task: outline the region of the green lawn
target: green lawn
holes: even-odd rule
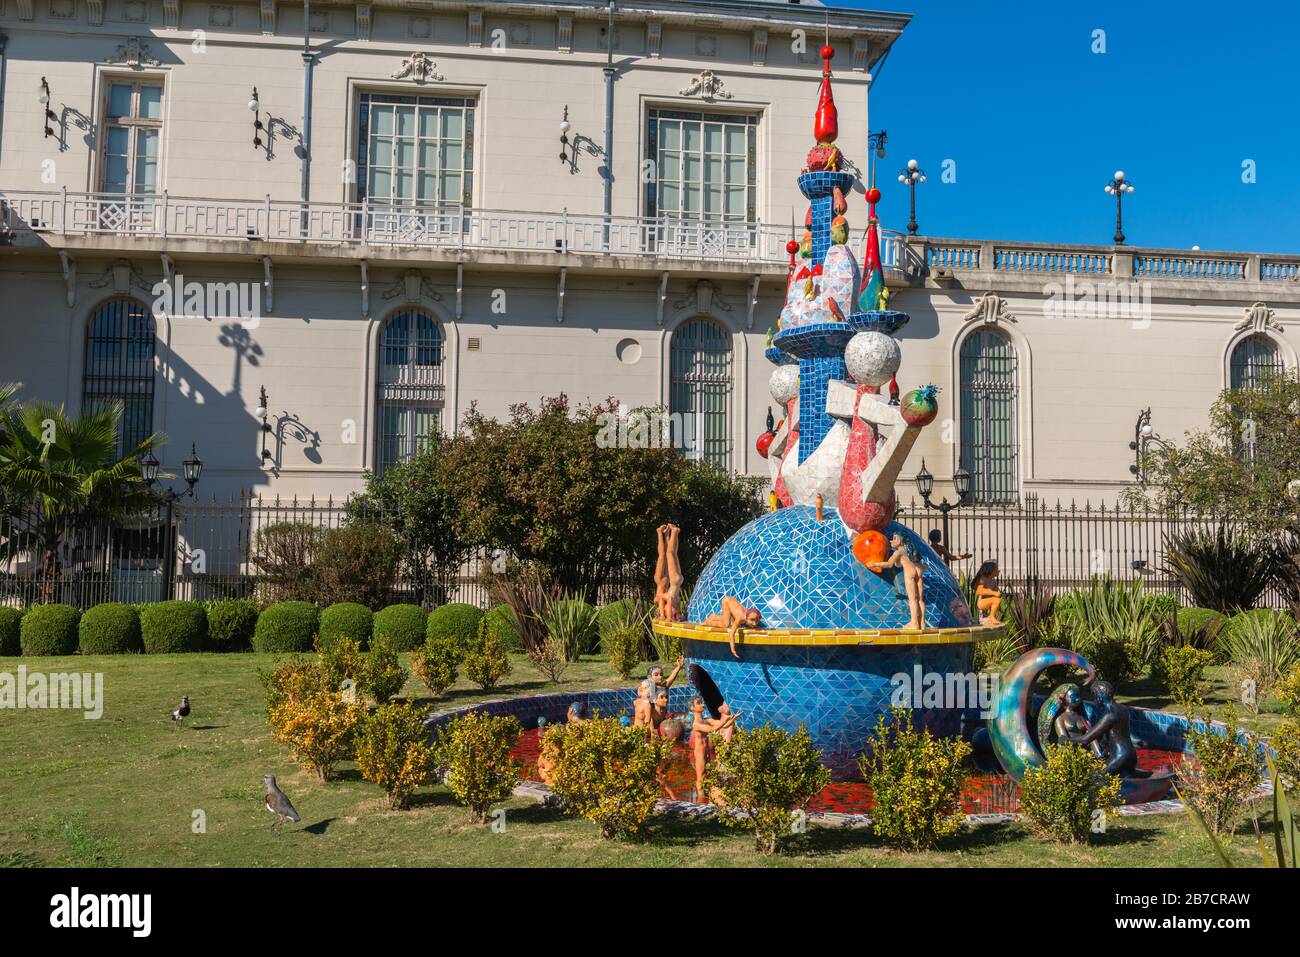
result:
[[[1112,819],[1110,830],[1094,847],[1061,847],[1027,834],[1019,825],[985,826],[964,831],[941,853],[910,855],[883,849],[867,831],[813,827],[787,854],[765,860],[751,854],[748,836],[713,823],[660,818],[643,840],[603,842],[594,826],[523,800],[510,801],[503,833],[473,825],[441,786],[424,790],[409,811],[390,812],[381,791],[344,764],[340,780],[321,785],[297,768],[267,730],[257,670],[270,665],[270,655],[183,655],[0,659],[0,671],[103,671],[106,710],[97,722],[70,711],[0,711],[0,863],[12,865],[335,866],[451,865],[486,866],[722,866],[767,863],[776,866],[1215,866],[1215,857],[1193,821],[1182,815]],[[512,694],[614,686],[618,681],[604,661],[584,661],[572,667],[560,686],[549,684],[519,655],[505,687],[487,695],[462,680],[438,702],[444,706]],[[299,809],[304,821],[275,837],[261,799],[261,776],[273,772]],[[1238,865],[1258,864],[1261,860],[1248,824],[1229,844]],[[167,719],[182,693],[190,694],[195,711],[182,729]],[[404,692],[431,704],[424,688],[412,681]],[[192,831],[196,810],[206,817],[206,834]]]

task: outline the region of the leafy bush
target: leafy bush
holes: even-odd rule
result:
[[[476,606],[465,603],[449,603],[434,609],[428,616],[425,636],[429,639],[451,639],[462,647],[468,646],[477,636],[480,622],[484,617],[484,612]]]
[[[318,628],[319,612],[316,606],[307,601],[283,601],[268,607],[259,615],[254,631],[253,646],[255,651],[262,653],[304,652],[312,650],[313,638]]]
[[[1277,697],[1281,700],[1289,715],[1296,718],[1300,718],[1300,666],[1293,669],[1278,682],[1274,690]]]
[[[455,682],[458,676],[457,668],[460,662],[461,651],[459,645],[450,639],[429,639],[422,648],[416,651],[411,659],[412,671],[428,688],[436,698]]]
[[[1050,646],[1043,640],[1053,633],[1053,620],[1055,616],[1057,599],[1048,585],[1032,585],[1013,592],[1003,607],[1005,619],[1008,625],[1008,636],[1015,640],[1015,655],[1007,655],[1005,659],[1009,664],[1029,649]]]
[[[413,651],[424,643],[426,636],[426,614],[419,606],[410,604],[396,604],[385,607],[375,614],[372,634],[376,637],[386,637],[392,642],[394,649],[400,652]]]
[[[1214,656],[1211,652],[1188,645],[1167,647],[1162,653],[1158,676],[1174,701],[1187,709],[1202,703],[1201,690],[1205,669],[1215,661]]]
[[[512,669],[504,642],[500,637],[489,633],[480,620],[479,635],[464,652],[462,659],[463,668],[467,677],[485,690],[490,690],[496,687],[499,681],[510,674]]]
[[[363,650],[368,644],[372,633],[374,614],[366,605],[355,602],[340,602],[329,606],[320,612],[319,625],[319,635],[322,646],[327,646],[340,637],[346,637],[356,641]]]
[[[322,675],[323,690],[342,691],[349,685],[356,691],[365,692],[367,679],[366,658],[362,653],[359,642],[345,636],[340,636],[327,645],[318,637],[315,644],[318,654],[317,663]]]
[[[1025,649],[1017,635],[1008,634],[999,638],[978,642],[974,650],[976,671],[1001,673],[1024,653]]]
[[[20,629],[23,613],[22,609],[6,606],[0,606],[0,657],[17,656],[21,654],[21,646]]]
[[[1262,609],[1237,614],[1227,621],[1220,635],[1221,645],[1238,672],[1256,683],[1256,702],[1270,696],[1278,682],[1291,671],[1300,666],[1300,631],[1294,618],[1288,613]]]
[[[1190,723],[1185,739],[1195,754],[1195,760],[1184,763],[1179,770],[1177,790],[1180,799],[1200,813],[1207,826],[1216,834],[1231,831],[1240,820],[1249,795],[1260,782],[1260,769],[1251,744],[1238,742],[1239,729],[1234,708],[1228,707],[1224,720],[1225,728],[1220,731],[1210,727],[1208,720]]]
[[[208,624],[205,609],[201,603],[192,601],[172,600],[142,606],[140,614],[141,633],[145,652],[152,654],[194,652],[206,649],[208,638]]]
[[[795,810],[800,809],[829,783],[830,775],[806,728],[802,726],[794,733],[767,725],[748,730],[738,727],[730,741],[719,740],[716,762],[706,770],[706,789],[710,794],[716,790],[727,812],[722,817],[723,823],[753,831],[756,849],[763,854],[774,854],[782,839],[794,830]]]
[[[1300,721],[1290,719],[1282,721],[1275,730],[1269,743],[1276,753],[1275,758],[1276,767],[1288,787],[1292,789],[1300,788]]]
[[[490,632],[499,636],[505,642],[507,649],[511,652],[521,653],[525,651],[522,639],[516,626],[514,616],[509,606],[502,604],[497,604],[483,616],[487,622],[487,627]]]
[[[543,746],[555,759],[550,788],[565,802],[565,812],[579,815],[597,824],[603,837],[607,839],[639,832],[653,809],[661,790],[657,772],[666,752],[662,739],[656,736],[647,741],[644,729],[623,726],[613,718],[549,726],[543,737]]]
[[[610,603],[597,610],[597,623],[601,653],[608,657],[610,653],[609,638],[617,632],[632,630],[639,636],[636,652],[639,657],[645,657],[656,653],[651,632],[653,608],[650,603],[640,598],[632,597]]]
[[[208,622],[208,646],[217,651],[244,651],[251,648],[258,616],[257,604],[250,599],[230,599],[209,602],[205,605]]]
[[[479,823],[486,822],[492,805],[509,797],[517,781],[518,766],[510,753],[522,730],[518,720],[513,716],[490,716],[480,712],[472,712],[450,722],[441,729],[436,744],[438,763],[445,769],[444,782],[457,802],[469,808],[472,818]]]
[[[351,755],[353,734],[367,713],[362,705],[346,700],[338,691],[317,691],[285,696],[270,709],[269,721],[275,737],[289,746],[296,760],[323,782],[329,780],[335,765]]]
[[[78,628],[80,613],[76,608],[62,604],[35,605],[22,617],[20,627],[20,645],[23,656],[35,656],[69,655],[76,653],[79,639]]]
[[[568,669],[569,663],[562,647],[556,639],[548,636],[539,643],[534,645],[527,655],[535,669],[554,683],[560,682],[563,674]]]
[[[1093,578],[1089,587],[1068,592],[1057,599],[1056,615],[1068,629],[1073,648],[1089,660],[1103,676],[1118,686],[1147,671],[1155,665],[1161,648],[1165,605],[1159,596],[1146,593],[1141,581],[1126,583],[1107,577]]]
[[[1091,833],[1094,816],[1097,812],[1105,813],[1120,803],[1120,779],[1107,773],[1105,761],[1091,753],[1086,747],[1071,743],[1047,746],[1045,764],[1028,768],[1021,783],[1021,810],[1032,829],[1066,843],[1086,843]]]
[[[547,638],[547,631],[540,619],[540,612],[560,595],[558,589],[544,580],[536,566],[528,565],[491,578],[489,588],[494,600],[509,609],[519,643],[523,651],[527,652]]]
[[[563,598],[548,601],[539,614],[539,618],[548,635],[560,644],[568,661],[577,661],[580,655],[593,652],[599,644],[599,634],[595,609],[579,596],[566,594]]]
[[[1168,647],[1188,647],[1208,652],[1213,660],[1218,660],[1222,654],[1219,645],[1219,632],[1224,618],[1216,612],[1199,609],[1178,609],[1167,615],[1162,625],[1162,639]],[[1201,614],[1184,614],[1184,612],[1198,612]]]
[[[958,738],[938,738],[925,729],[918,731],[913,727],[910,710],[893,707],[890,719],[880,717],[868,743],[868,751],[859,758],[860,771],[871,787],[873,795],[872,828],[877,835],[892,845],[910,850],[934,848],[942,839],[958,830],[962,822],[960,800],[964,776],[963,767],[971,751],[970,745]]]
[[[266,695],[266,712],[269,719],[279,705],[290,699],[303,699],[313,694],[340,690],[328,678],[318,660],[304,657],[293,657],[276,661],[270,671],[259,670],[258,674]]]
[[[388,794],[390,809],[406,808],[415,789],[431,782],[436,777],[437,763],[435,749],[427,744],[427,733],[423,725],[424,711],[415,704],[384,704],[363,720],[357,732],[355,744],[355,761],[357,769],[365,779],[379,785]]]
[[[679,636],[660,634],[651,630],[649,637],[655,660],[661,663],[675,662],[683,653],[683,642]]]
[[[1225,620],[1225,615],[1213,609],[1190,606],[1179,608],[1177,612],[1178,626],[1180,630],[1192,630],[1207,625],[1216,628]]]
[[[140,618],[135,606],[119,603],[102,603],[91,608],[82,614],[79,625],[79,649],[81,654],[113,654],[136,653],[143,651]]]
[[[315,600],[326,604],[355,603],[371,608],[378,608],[388,601],[397,576],[399,547],[393,533],[381,525],[368,522],[356,522],[323,532],[316,544],[311,566],[316,588]]]
[[[300,601],[315,601],[317,593],[317,584],[313,567],[313,556],[324,530],[317,526],[303,522],[279,522],[258,530],[255,540],[252,561],[257,573],[257,593],[261,602]]]
[[[386,635],[376,632],[370,644],[369,653],[366,658],[363,687],[379,705],[386,704],[389,700],[400,692],[409,674],[401,665],[398,652],[390,638]]]
[[[623,625],[610,632],[603,641],[611,668],[624,680],[630,679],[640,662],[639,652],[644,631],[641,627]]]
[[[1238,533],[1228,525],[1222,523],[1212,532],[1200,527],[1165,536],[1166,569],[1191,594],[1196,605],[1228,613],[1252,608],[1275,576],[1280,560],[1275,548],[1258,538]]]

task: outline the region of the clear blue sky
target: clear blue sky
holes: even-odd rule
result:
[[[1123,169],[1136,188],[1125,200],[1124,230],[1132,245],[1300,253],[1300,2],[1081,2],[1068,0],[992,3],[967,0],[831,0],[829,4],[910,13],[914,18],[886,61],[871,100],[872,126],[889,131],[888,155],[879,170],[883,225],[902,230],[907,222],[906,191],[896,180],[901,163],[916,157],[929,176],[917,197],[921,233],[938,236],[1109,244],[1114,231],[1114,199],[1102,191],[1115,168]],[[1257,183],[1242,183],[1242,162],[1255,160]],[[956,163],[956,183],[940,182],[945,158]],[[1106,53],[1092,53],[1093,30],[1105,30]],[[854,157],[866,152],[861,144],[840,144]]]

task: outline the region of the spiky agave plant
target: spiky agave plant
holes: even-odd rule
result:
[[[1239,534],[1227,523],[1221,523],[1212,532],[1200,527],[1165,535],[1166,571],[1191,593],[1197,606],[1211,608],[1226,613],[1252,608],[1277,574],[1281,563],[1277,548],[1268,543]]]

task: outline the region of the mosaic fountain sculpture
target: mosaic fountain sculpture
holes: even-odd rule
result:
[[[768,722],[791,730],[805,724],[834,772],[851,770],[877,718],[889,710],[897,674],[967,675],[973,670],[973,642],[999,636],[1002,626],[978,624],[953,575],[917,533],[895,522],[895,482],[918,433],[938,415],[934,386],[913,389],[892,405],[882,388],[896,394],[902,351],[894,335],[910,318],[888,307],[876,212],[880,192],[867,188],[868,224],[862,270],[848,246],[847,199],[856,177],[841,169],[830,66],[834,50],[822,48],[823,72],[814,128],[816,143],[797,182],[810,204],[803,243],[791,242],[787,298],[765,356],[776,366],[769,385],[784,417],[757,441],[770,464],[772,511],[739,530],[716,552],[694,585],[684,622],[661,616],[655,630],[682,637],[693,683],[715,714],[723,699],[752,726]],[[909,602],[893,570],[873,571],[869,565],[887,559],[895,534],[921,567],[926,614],[923,628],[907,630]],[[759,625],[742,627],[735,654],[720,619],[727,598],[758,612]],[[962,709],[924,706],[913,710],[920,722],[941,734],[958,734]]]

